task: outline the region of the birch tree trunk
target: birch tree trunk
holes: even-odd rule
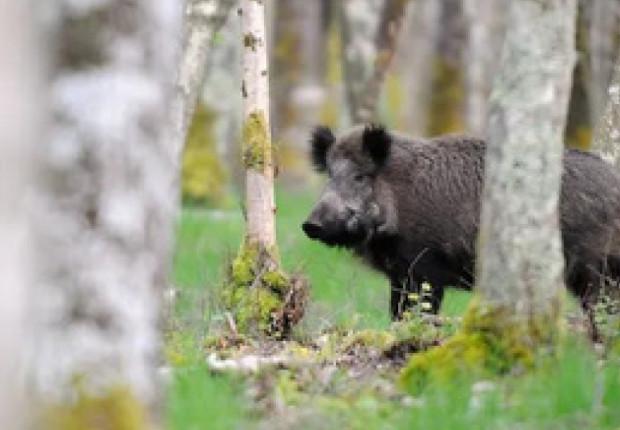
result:
[[[0,122],[0,235],[2,242],[0,249],[0,285],[2,289],[2,299],[0,303],[0,392],[0,428],[15,430],[25,428],[23,381],[20,377],[24,340],[29,334],[26,309],[30,294],[30,217],[25,204],[34,174],[35,164],[35,146],[41,139],[41,124],[44,101],[41,96],[43,89],[40,73],[43,66],[37,59],[41,58],[41,53],[36,47],[35,22],[30,2],[0,1],[0,56],[4,60],[0,72]]]
[[[563,287],[563,262],[558,212],[563,150],[563,132],[575,58],[574,43],[576,8],[576,0],[520,0],[511,2],[509,26],[502,56],[500,70],[493,87],[481,221],[477,275],[479,296],[485,305],[503,315],[504,320],[497,323],[528,328],[521,333],[524,342],[536,345],[555,335],[554,329],[558,321]]]
[[[497,59],[501,52],[501,48],[505,30],[505,12],[508,6],[505,0],[464,0],[463,4],[468,33],[467,44],[466,89],[466,114],[467,128],[470,132],[482,136],[486,131],[488,112],[488,100],[490,95],[492,82],[498,65]]]
[[[170,148],[168,122],[174,87],[172,80],[180,42],[181,9],[175,0],[144,2],[134,0],[80,1],[56,0],[49,9],[56,12],[51,23],[55,57],[49,85],[53,119],[50,138],[40,145],[41,165],[36,194],[36,221],[35,289],[29,314],[34,320],[34,334],[29,353],[29,380],[38,409],[37,424],[45,429],[92,428],[138,429],[150,427],[160,395],[155,373],[159,352],[159,299],[167,280],[170,242],[178,192],[173,188],[177,153]]]
[[[619,56],[614,67],[614,72],[612,80],[608,90],[608,97],[606,106],[602,116],[599,121],[595,130],[592,146],[592,150],[598,153],[604,159],[615,166],[616,168],[620,169],[620,56]]]
[[[242,56],[243,68],[242,86],[243,108],[243,156],[246,173],[246,194],[247,238],[249,242],[255,243],[266,249],[276,248],[275,221],[274,174],[269,116],[269,81],[267,47],[265,28],[265,5],[261,2],[250,0],[242,0],[240,10],[242,22],[242,29],[244,48]]]
[[[265,1],[242,0],[239,11],[243,41],[242,64],[243,79],[241,87],[243,104],[242,156],[245,173],[245,187],[246,233],[238,255],[231,265],[228,285],[224,289],[224,301],[234,314],[236,322],[235,330],[255,335],[265,334],[277,336],[286,336],[291,326],[302,318],[305,301],[307,285],[290,278],[280,270],[275,228],[274,170],[269,117],[269,80],[267,48],[268,44],[265,32]]]
[[[172,113],[174,127],[171,139],[171,143],[176,162],[180,162],[190,123],[205,75],[208,55],[215,33],[224,23],[236,0],[187,0],[185,14],[185,31],[183,53],[178,73],[175,97]]]

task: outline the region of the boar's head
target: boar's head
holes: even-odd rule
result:
[[[327,174],[328,179],[322,194],[302,227],[307,236],[331,246],[356,247],[371,239],[385,223],[385,217],[378,194],[378,178],[389,156],[392,138],[386,130],[379,126],[370,125],[363,127],[358,126],[337,139],[329,128],[319,127],[314,130],[311,139],[311,159],[317,171]]]

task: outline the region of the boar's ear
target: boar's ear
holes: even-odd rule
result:
[[[330,128],[323,126],[318,126],[313,131],[311,137],[311,154],[312,162],[316,170],[320,172],[326,171],[327,167],[327,162],[326,158],[328,150],[335,140],[335,138]]]
[[[388,157],[392,140],[390,135],[383,126],[373,124],[365,126],[362,137],[362,142],[363,150],[370,155],[371,158],[379,165],[383,164]]]

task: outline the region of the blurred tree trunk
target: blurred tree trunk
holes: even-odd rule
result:
[[[208,55],[215,33],[224,23],[237,0],[187,0],[185,14],[185,31],[183,53],[178,73],[176,91],[172,113],[174,126],[171,144],[176,155],[176,160],[180,160],[185,143],[190,123],[205,75]]]
[[[511,2],[508,28],[499,72],[493,87],[480,234],[477,282],[478,292],[486,313],[493,313],[497,318],[493,325],[504,333],[516,333],[520,345],[538,345],[555,340],[563,289],[563,262],[558,213],[563,151],[562,139],[575,56],[574,47],[576,0],[516,0]]]
[[[569,147],[583,149],[589,149],[592,133],[592,116],[593,100],[591,91],[595,88],[591,85],[592,73],[590,57],[592,53],[589,39],[592,10],[592,3],[588,0],[578,0],[578,13],[576,25],[576,48],[578,53],[577,60],[573,75],[571,94],[569,101],[568,119],[565,132],[566,140],[565,144]]]
[[[592,124],[596,124],[601,117],[605,108],[607,100],[607,91],[612,77],[615,59],[617,55],[620,39],[620,4],[615,0],[587,0],[585,7],[589,17],[589,26],[587,30],[587,47],[589,54],[587,58],[589,62],[589,78],[590,108]]]
[[[279,143],[278,150],[278,162],[283,164],[287,173],[303,174],[307,166],[300,160],[305,160],[306,143],[309,132],[319,119],[321,106],[325,97],[325,68],[327,53],[327,30],[325,20],[327,3],[317,0],[280,0],[275,2],[274,13],[273,70],[271,82],[273,98],[273,120],[274,140]]]
[[[232,178],[234,184],[240,193],[243,188],[243,174],[240,163],[240,150],[238,144],[240,140],[241,120],[239,113],[241,109],[241,99],[238,95],[241,78],[241,46],[239,42],[240,24],[236,8],[233,12],[229,12],[227,18],[221,28],[217,33],[209,50],[205,73],[205,78],[200,98],[206,109],[214,114],[212,131],[215,142],[216,154],[223,166],[228,178]]]
[[[345,0],[339,4],[340,23],[342,35],[342,55],[346,96],[350,119],[354,123],[369,122],[377,119],[377,107],[384,79],[394,54],[399,34],[405,14],[406,0]]]
[[[464,0],[463,5],[467,28],[467,55],[464,64],[466,76],[466,113],[467,129],[474,134],[481,136],[486,132],[488,112],[488,101],[494,76],[498,65],[497,59],[500,54],[506,26],[506,13],[508,2],[504,0]]]
[[[37,182],[35,232],[35,288],[30,313],[36,326],[29,353],[29,376],[37,408],[36,421],[44,429],[99,428],[131,429],[150,428],[157,415],[160,393],[156,378],[159,350],[159,299],[166,285],[172,229],[178,194],[174,187],[178,152],[171,147],[168,120],[174,92],[173,80],[181,34],[181,6],[174,0],[143,2],[133,0],[81,1],[56,0],[52,6],[56,10],[50,34],[54,62],[49,83],[53,122],[50,137],[40,146],[41,165]]]
[[[612,80],[608,90],[608,97],[606,106],[601,118],[596,127],[592,145],[592,149],[601,155],[601,157],[620,169],[620,54],[616,61]]]
[[[464,60],[464,50],[466,37],[464,13],[462,0],[445,0],[440,2],[439,32],[437,32],[432,63],[433,70],[431,86],[431,97],[428,116],[428,128],[427,132],[430,136],[448,133],[464,131],[465,127],[465,71],[467,66]]]
[[[20,379],[24,341],[30,334],[26,309],[30,294],[31,253],[30,244],[30,218],[26,205],[35,169],[35,145],[41,142],[41,124],[44,102],[41,76],[43,64],[38,60],[42,54],[36,47],[35,20],[31,9],[34,5],[30,1],[17,2],[0,0],[0,9],[4,12],[0,16],[0,57],[4,60],[0,72],[0,117],[2,121],[0,128],[0,235],[2,242],[0,249],[0,285],[2,289],[2,299],[0,303],[0,392],[0,428],[15,430],[25,428],[24,399],[23,381]]]
[[[403,103],[401,111],[396,120],[397,128],[419,136],[426,135],[428,116],[428,107],[432,96],[431,85],[433,69],[432,65],[435,42],[439,29],[439,22],[440,2],[433,0],[414,0],[407,9],[402,35],[394,62],[394,66],[403,83]]]
[[[357,107],[355,117],[359,119],[355,122],[370,122],[377,119],[377,111],[382,88],[389,67],[395,54],[398,40],[406,13],[406,6],[409,0],[386,0],[381,11],[381,15],[375,37],[375,55],[372,75],[367,83],[360,106]]]

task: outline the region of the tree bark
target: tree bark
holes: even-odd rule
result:
[[[590,112],[592,116],[591,123],[596,124],[603,114],[607,99],[607,90],[611,82],[615,60],[618,49],[618,42],[620,19],[620,6],[615,0],[588,0],[584,7],[589,13],[589,26],[587,39],[588,43],[589,77]]]
[[[245,189],[247,228],[247,240],[266,249],[276,248],[275,222],[274,175],[269,114],[269,81],[267,47],[265,31],[265,7],[263,2],[252,0],[242,0],[240,8],[243,40],[242,68],[243,76],[242,88],[243,106],[243,155],[246,178]]]
[[[428,122],[428,108],[432,95],[431,86],[433,70],[433,60],[435,41],[440,30],[439,21],[440,3],[435,0],[417,0],[412,2],[408,8],[400,44],[394,61],[397,72],[402,79],[405,94],[402,111],[397,121],[398,128],[415,135],[422,136],[426,134]]]
[[[340,25],[342,37],[342,52],[345,90],[350,119],[354,123],[360,123],[377,121],[377,112],[382,88],[387,72],[395,53],[398,39],[406,12],[407,0],[345,0],[339,4]]]
[[[364,117],[360,114],[366,86],[373,74],[373,67],[377,52],[375,36],[377,33],[382,9],[388,0],[344,0],[338,3],[338,8],[341,36],[344,82],[346,97],[350,120],[354,123],[364,122]]]
[[[520,0],[511,2],[509,26],[502,56],[500,70],[493,87],[482,211],[479,247],[478,292],[485,303],[492,308],[506,310],[508,320],[540,329],[536,322],[557,322],[563,282],[563,264],[558,211],[563,149],[562,139],[575,56],[574,47],[576,0]]]
[[[183,52],[178,73],[174,104],[171,112],[174,126],[171,138],[171,143],[176,162],[180,162],[190,123],[205,75],[208,55],[215,33],[224,23],[237,0],[187,0],[185,14],[185,32]]]
[[[608,90],[608,97],[605,109],[596,127],[592,144],[592,150],[598,153],[604,159],[619,169],[620,169],[620,57],[619,55],[614,68],[614,72],[612,80]]]
[[[39,34],[35,34],[36,25],[30,2],[16,2],[0,0],[0,8],[3,12],[0,16],[0,57],[4,60],[0,70],[0,115],[2,122],[0,130],[0,235],[2,242],[0,249],[0,283],[2,290],[2,299],[0,303],[0,392],[0,428],[17,430],[25,428],[25,410],[23,382],[20,378],[25,339],[30,335],[26,309],[30,294],[31,253],[30,218],[26,202],[31,189],[35,168],[35,146],[42,139],[41,134],[44,107],[42,77],[42,54],[36,46]]]
[[[36,419],[43,428],[147,428],[154,418],[160,395],[155,373],[159,354],[159,298],[166,284],[170,245],[178,192],[174,189],[176,154],[170,147],[168,121],[174,90],[173,79],[181,33],[181,9],[175,0],[144,2],[133,0],[108,0],[99,2],[55,0],[51,39],[55,42],[54,61],[49,84],[53,122],[49,138],[40,148],[41,166],[37,180],[34,265],[35,286],[30,314],[34,321],[34,333],[28,357],[30,383],[35,401],[40,407]]]
[[[464,0],[463,6],[467,25],[467,43],[466,86],[466,96],[465,105],[467,128],[470,132],[482,136],[486,132],[488,112],[488,100],[490,95],[492,83],[498,64],[497,59],[500,54],[505,31],[505,12],[508,6],[505,0]]]

